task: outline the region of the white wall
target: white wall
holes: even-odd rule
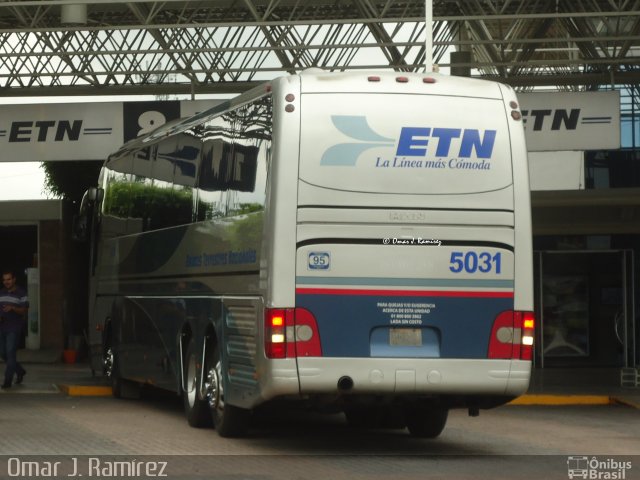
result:
[[[529,169],[531,190],[535,191],[548,190],[579,190],[584,189],[584,152],[580,151],[558,151],[554,152],[529,152]]]

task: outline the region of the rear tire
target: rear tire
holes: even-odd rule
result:
[[[200,398],[198,385],[197,350],[193,337],[189,343],[184,360],[183,366],[186,384],[185,389],[182,393],[185,415],[190,426],[197,428],[211,427],[213,425],[212,414],[207,401]]]
[[[230,405],[225,403],[223,376],[222,375],[222,366],[218,346],[215,345],[212,352],[207,356],[205,363],[205,382],[204,387],[205,397],[212,416],[214,427],[221,437],[241,437],[247,434],[249,426],[250,410],[245,409]]]
[[[409,406],[405,410],[405,419],[408,430],[412,436],[420,438],[435,438],[441,434],[445,427],[448,416],[448,409],[440,406],[427,404],[417,404]]]

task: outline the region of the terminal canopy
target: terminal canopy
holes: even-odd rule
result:
[[[207,1],[7,0],[0,3],[0,87],[3,96],[99,95],[106,94],[188,94],[241,92],[260,81],[316,66],[330,70],[383,69],[411,72],[425,69],[425,0],[213,0]],[[560,89],[583,90],[603,85],[637,85],[640,74],[640,2],[636,0],[433,0],[433,60],[442,70],[453,66],[470,75],[501,80],[523,89],[543,85]]]

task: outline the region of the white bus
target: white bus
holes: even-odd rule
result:
[[[350,424],[407,427],[412,436],[435,437],[443,431],[450,408],[467,408],[470,414],[505,403],[528,390],[533,337],[532,241],[527,159],[522,121],[514,90],[498,83],[432,74],[308,72],[276,79],[198,115],[162,127],[123,146],[106,161],[97,187],[87,191],[78,227],[86,227],[92,250],[90,316],[93,366],[111,377],[115,396],[133,385],[151,384],[183,394],[187,421],[195,427],[212,423],[222,437],[246,433],[252,409],[272,400],[300,400],[318,407],[344,411]]]

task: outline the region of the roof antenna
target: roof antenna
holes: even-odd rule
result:
[[[433,73],[433,29],[432,25],[433,21],[433,9],[432,0],[425,0],[425,73]]]

